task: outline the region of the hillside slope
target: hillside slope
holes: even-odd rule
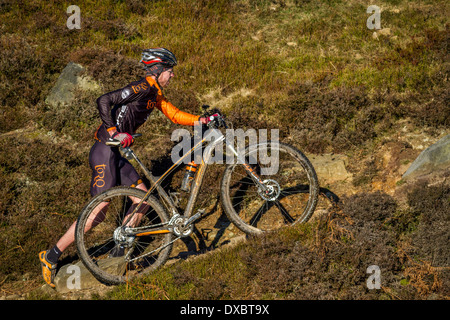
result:
[[[188,0],[78,2],[81,12],[81,29],[69,29],[66,23],[69,16],[66,2],[33,0],[26,3],[5,0],[0,2],[0,194],[0,297],[41,286],[37,253],[53,244],[77,216],[89,197],[90,170],[87,159],[94,131],[100,123],[95,105],[96,98],[101,94],[121,87],[144,75],[138,63],[142,48],[164,46],[175,52],[180,63],[174,79],[165,94],[175,105],[188,112],[200,114],[203,103],[221,108],[237,128],[279,128],[281,139],[312,155],[337,154],[347,157],[346,168],[353,178],[348,180],[320,183],[344,200],[342,210],[318,216],[312,223],[294,230],[245,243],[226,253],[212,269],[201,262],[196,265],[178,264],[146,281],[161,286],[169,298],[311,298],[374,299],[389,298],[449,298],[448,252],[440,247],[448,233],[448,186],[445,172],[429,178],[426,183],[402,181],[401,176],[421,151],[450,132],[449,65],[449,6],[447,1],[379,0],[381,31],[367,28],[367,6],[359,1],[255,0],[194,1]],[[155,112],[141,131],[145,137],[134,146],[144,162],[157,165],[172,149],[171,134],[177,126]],[[84,75],[100,85],[94,90],[77,90],[72,104],[56,107],[45,102],[61,72],[70,61],[85,66]],[[365,285],[367,263],[380,264],[390,284],[383,292],[368,291]],[[217,183],[223,168],[211,168],[205,183],[212,188],[199,199],[199,206],[215,208],[219,187]],[[141,297],[138,292],[119,287],[113,297]],[[371,262],[371,249],[375,257],[389,256],[388,266],[381,261]],[[228,276],[237,267],[247,279]],[[270,270],[282,270],[283,277],[269,278]],[[210,220],[219,221],[221,213],[218,205]],[[63,256],[70,260],[76,250],[72,248]],[[146,291],[145,297],[162,298]],[[146,288],[145,281],[136,287]],[[23,278],[29,287],[23,289]]]

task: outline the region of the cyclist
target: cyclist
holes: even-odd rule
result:
[[[138,81],[133,82],[121,89],[104,94],[97,99],[97,105],[102,122],[95,134],[96,141],[90,151],[89,160],[92,171],[90,190],[92,197],[116,185],[125,185],[134,187],[147,191],[146,187],[133,167],[126,159],[121,156],[117,147],[111,147],[104,144],[107,140],[113,138],[120,141],[123,147],[127,147],[133,144],[132,134],[145,122],[150,114],[155,108],[159,110],[174,123],[192,126],[199,120],[203,125],[209,122],[208,118],[194,115],[181,111],[169,102],[162,94],[162,89],[166,87],[174,76],[173,67],[177,65],[176,55],[164,48],[152,48],[143,51],[141,61],[146,71],[146,76]],[[53,282],[56,271],[57,261],[64,250],[74,242],[74,237],[76,222],[74,222],[52,249],[38,253],[42,268],[42,272],[44,279],[50,286],[55,287]]]

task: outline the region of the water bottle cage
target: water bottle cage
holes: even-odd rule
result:
[[[191,163],[186,166],[185,172],[181,185],[181,190],[187,192],[190,190],[192,181],[194,179],[198,164],[191,164]]]

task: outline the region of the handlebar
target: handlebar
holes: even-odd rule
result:
[[[206,105],[202,106],[202,107],[205,111],[203,117],[209,117],[210,119],[210,123],[209,121],[207,125],[209,129],[215,128],[219,128],[221,127],[228,128],[225,117],[221,112],[221,111],[217,109],[213,109],[209,111],[206,110],[210,107]]]
[[[109,140],[104,143],[109,146],[117,147],[121,145],[121,142],[119,140],[112,138],[109,139]],[[138,133],[132,135],[133,139],[137,138],[138,137],[142,136],[142,134]]]

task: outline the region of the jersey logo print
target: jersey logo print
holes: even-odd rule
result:
[[[148,100],[147,107],[145,108],[149,109],[152,109],[156,107],[156,101]]]
[[[142,90],[146,90],[148,87],[149,86],[145,83],[143,82],[135,86],[132,86],[132,88],[135,94],[136,93],[137,93]]]

